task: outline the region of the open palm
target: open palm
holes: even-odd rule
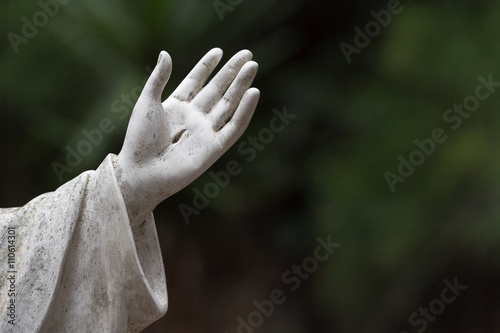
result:
[[[115,163],[119,182],[132,224],[140,223],[154,208],[157,204],[186,186],[208,169],[224,152],[231,147],[242,134],[248,125],[259,99],[259,90],[250,87],[256,74],[258,67],[249,51],[241,51],[231,58],[223,68],[205,85],[209,77],[221,59],[223,52],[219,49],[212,49],[199,62],[173,93],[162,104],[161,95],[171,73],[172,63],[170,56],[164,51],[161,52],[157,65],[146,84],[135,106],[127,131],[123,147]]]

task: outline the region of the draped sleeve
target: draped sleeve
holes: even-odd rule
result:
[[[153,214],[137,227],[131,228],[126,209],[116,178],[112,161],[115,155],[109,155],[97,170],[84,173],[53,192],[42,195],[20,208],[0,209],[0,296],[1,300],[0,319],[1,332],[139,332],[166,313],[168,304],[165,274]]]

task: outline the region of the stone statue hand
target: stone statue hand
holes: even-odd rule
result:
[[[252,61],[252,53],[246,50],[241,51],[231,58],[221,70],[205,85],[209,77],[222,57],[222,50],[216,48],[208,52],[199,62],[171,95],[162,104],[161,94],[171,74],[172,62],[168,53],[163,51],[134,108],[128,127],[122,150],[114,161],[118,182],[126,205],[130,221],[133,226],[141,223],[154,208],[162,201],[191,183],[212,165],[217,159],[233,145],[247,127],[259,100],[260,92],[255,88],[250,88],[258,68],[258,64]]]

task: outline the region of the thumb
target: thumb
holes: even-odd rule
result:
[[[165,51],[161,51],[158,60],[158,62],[156,66],[145,85],[141,96],[144,96],[160,102],[161,104],[161,96],[164,88],[169,79],[171,73],[172,67],[172,61],[170,55]]]

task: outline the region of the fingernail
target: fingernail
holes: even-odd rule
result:
[[[162,52],[160,52],[157,64],[159,64],[161,60],[162,56]]]

